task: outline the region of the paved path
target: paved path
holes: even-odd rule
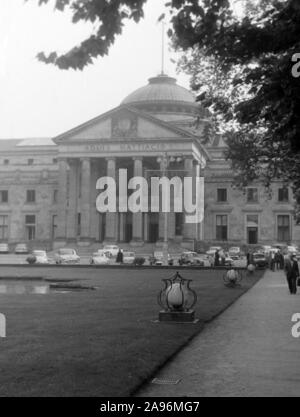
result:
[[[168,365],[155,377],[169,380],[181,379],[179,384],[166,386],[150,384],[139,393],[140,396],[180,397],[185,396],[192,397],[215,396],[300,396],[300,339],[293,338],[291,332],[292,325],[291,318],[294,313],[300,313],[300,294],[291,296],[288,292],[284,274],[280,272],[267,272],[264,278],[254,287],[218,318],[208,325],[203,332]]]

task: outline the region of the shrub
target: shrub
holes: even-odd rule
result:
[[[33,264],[36,263],[36,257],[32,255],[29,255],[26,260],[29,264]]]
[[[136,257],[134,261],[134,263],[136,266],[140,266],[144,265],[145,261],[145,258],[143,257]]]

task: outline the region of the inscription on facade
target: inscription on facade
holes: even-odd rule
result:
[[[125,144],[120,144],[112,145],[108,144],[104,144],[86,145],[84,150],[91,152],[106,152],[117,151],[124,152],[128,151],[147,152],[156,151],[160,152],[168,150],[168,145],[161,143],[137,143]]]

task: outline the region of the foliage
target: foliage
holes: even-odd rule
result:
[[[133,264],[136,266],[143,266],[145,262],[145,258],[143,257],[136,257],[134,260]]]

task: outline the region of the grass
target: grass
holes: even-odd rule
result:
[[[193,279],[192,288],[196,290],[198,297],[195,316],[201,320],[196,325],[168,324],[158,324],[153,322],[158,316],[157,294],[162,287],[161,279],[168,277],[174,272],[157,269],[149,270],[128,270],[53,268],[33,269],[22,270],[22,275],[30,277],[41,276],[54,280],[71,279],[85,285],[97,286],[99,291],[93,291],[43,295],[0,295],[0,312],[6,315],[7,323],[7,339],[0,339],[0,396],[130,396],[171,357],[193,337],[202,330],[204,323],[211,320],[223,311],[256,282],[262,274],[245,278],[240,288],[232,289],[224,287],[222,280],[223,271],[181,271],[184,277]],[[0,277],[20,275],[20,268],[0,267]]]

